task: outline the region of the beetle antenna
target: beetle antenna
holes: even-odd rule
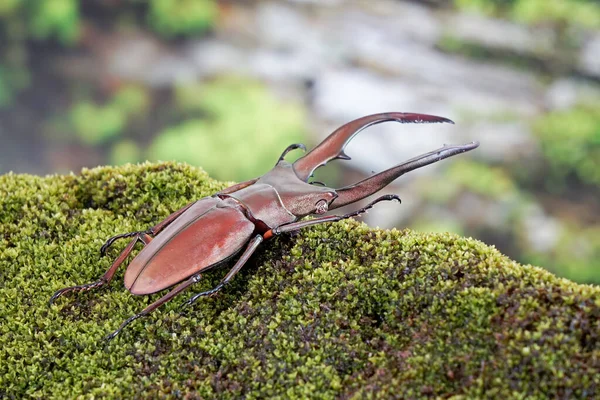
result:
[[[296,143],[296,144],[289,145],[283,152],[281,156],[280,156],[276,165],[280,162],[283,161],[285,156],[290,152],[296,149],[302,149],[305,153],[307,149],[305,145],[300,143]]]

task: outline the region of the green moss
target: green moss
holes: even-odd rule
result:
[[[97,251],[107,236],[150,226],[192,199],[208,195],[226,185],[210,179],[203,171],[179,164],[165,163],[84,170],[81,175],[39,177],[9,174],[0,177],[0,321],[0,397],[15,398],[131,397],[246,398],[422,397],[493,398],[597,398],[600,394],[600,289],[563,280],[539,268],[519,265],[483,243],[454,235],[375,230],[354,221],[319,226],[267,243],[219,296],[201,300],[183,314],[177,309],[185,298],[215,285],[225,272],[222,268],[207,274],[194,290],[181,296],[148,317],[133,324],[104,350],[102,337],[159,296],[132,296],[116,281],[107,289],[62,298],[51,308],[46,303],[53,292],[61,287],[92,281],[106,270],[124,243],[113,247],[103,259]]]

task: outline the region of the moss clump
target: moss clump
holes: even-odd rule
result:
[[[402,397],[513,398],[597,398],[600,394],[600,289],[558,278],[539,268],[519,265],[483,243],[453,235],[374,230],[354,221],[319,226],[266,244],[219,297],[201,300],[182,315],[177,308],[192,290],[130,327],[104,350],[102,338],[126,318],[159,296],[133,297],[116,281],[108,289],[62,298],[51,308],[46,304],[52,292],[64,286],[92,281],[102,274],[119,251],[116,245],[105,259],[97,251],[105,239],[115,233],[147,228],[193,198],[204,197],[225,185],[209,179],[203,171],[179,164],[166,163],[85,170],[79,175],[40,177],[8,174],[0,177],[0,388],[0,397],[33,398],[113,397],[266,398]],[[207,274],[194,292],[212,288],[224,273],[223,268]]]

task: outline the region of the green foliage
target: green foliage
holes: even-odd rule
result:
[[[81,26],[87,23],[94,23],[104,18],[100,15],[82,15],[79,0],[0,0],[0,108],[10,104],[14,95],[29,85],[28,60],[36,56],[30,52],[30,44],[34,41],[55,41],[64,46],[74,46],[78,44],[81,32]],[[96,6],[103,7],[109,13],[113,7],[119,7],[119,15],[132,16],[141,10],[145,13],[151,27],[157,32],[165,36],[187,35],[203,33],[210,29],[216,22],[219,10],[216,0],[150,0],[149,5],[142,2],[102,2]],[[78,111],[85,115],[98,116],[99,111],[88,107]],[[90,129],[86,127],[86,137],[109,135],[100,133],[90,133]],[[106,111],[113,124],[117,118],[114,113]],[[7,70],[11,70],[13,76],[7,76]],[[13,83],[15,76],[17,81]]]
[[[110,154],[110,163],[113,165],[120,165],[133,162],[138,162],[142,160],[142,156],[141,151],[137,143],[131,140],[125,140],[120,141],[113,145]]]
[[[149,104],[148,94],[143,89],[133,86],[127,86],[122,88],[114,95],[110,101],[103,105],[98,105],[89,101],[82,101],[75,104],[69,113],[68,118],[70,129],[84,144],[91,145],[96,145],[104,143],[122,134],[130,120],[144,115],[148,108]]]
[[[1,0],[0,5],[0,108],[9,106],[17,93],[30,85],[30,73],[28,69],[28,43],[31,39],[40,40],[55,39],[65,45],[71,45],[77,41],[79,34],[79,19],[78,2],[74,0],[41,0],[37,1],[29,0]]]
[[[25,2],[29,16],[29,28],[33,37],[37,39],[46,39],[51,37],[55,37],[64,44],[71,44],[75,43],[79,36],[79,26],[80,22],[79,7],[79,2],[76,0],[30,0]]]
[[[149,109],[150,103],[150,98],[147,90],[139,86],[131,85],[126,85],[118,90],[113,97],[111,101],[110,106],[121,109],[121,112],[128,117],[145,115]]]
[[[125,243],[120,242],[102,259],[97,252],[102,242],[116,233],[145,229],[191,200],[212,194],[226,185],[209,179],[204,171],[180,164],[165,163],[85,170],[79,175],[41,177],[7,174],[0,178],[0,398],[157,398],[161,397],[244,398],[521,398],[597,398],[600,394],[600,288],[563,280],[539,268],[519,265],[483,243],[449,234],[421,234],[405,230],[381,231],[353,221],[322,225],[267,243],[219,296],[198,301],[188,313],[181,314],[178,308],[183,300],[194,293],[213,287],[225,273],[222,268],[204,275],[197,287],[132,325],[104,350],[102,337],[159,296],[132,296],[116,281],[109,288],[62,298],[51,308],[46,302],[57,288],[96,280],[110,265]]]
[[[534,130],[540,141],[544,155],[551,168],[549,172],[555,183],[566,180],[567,175],[574,173],[583,183],[600,186],[600,108],[596,105],[581,105],[568,110],[552,112],[540,118],[534,125]]]
[[[460,9],[476,11],[489,15],[500,16],[506,16],[517,21],[533,24],[548,22],[559,24],[567,24],[577,27],[582,26],[588,28],[596,28],[600,27],[600,6],[597,1],[593,0],[454,0],[454,5]]]
[[[5,36],[6,43],[11,44],[29,39],[35,39],[39,40],[54,39],[65,45],[75,44],[79,37],[80,21],[79,4],[78,0],[3,0],[0,4],[0,23],[4,25],[0,30]]]
[[[516,195],[517,191],[511,178],[502,168],[490,166],[486,164],[470,160],[461,159],[455,161],[449,166],[448,175],[449,179],[454,183],[454,188],[458,184],[475,193],[497,199],[508,197]]]
[[[576,26],[582,26],[588,28],[600,28],[600,7],[597,1],[591,0],[517,0],[511,13],[514,19],[521,22],[530,23],[539,23],[548,21]]]
[[[2,17],[9,16],[14,14],[21,1],[22,0],[4,0],[0,2],[0,17]]]
[[[218,6],[215,0],[150,0],[149,8],[149,20],[153,28],[159,33],[165,36],[186,35],[197,33],[202,33],[211,28],[215,23],[218,16]]]
[[[203,166],[210,173],[219,179],[244,180],[261,175],[274,165],[278,156],[289,144],[301,141],[305,131],[303,110],[299,105],[291,103],[283,103],[272,95],[266,88],[257,82],[230,78],[224,78],[205,84],[180,86],[176,92],[176,101],[181,109],[205,115],[205,119],[196,118],[167,129],[154,140],[148,151],[148,160],[175,160]]]
[[[600,270],[600,228],[596,227],[583,228],[579,227],[565,228],[557,247],[551,251],[540,253],[536,253],[524,248],[524,257],[529,261],[543,263],[548,269],[561,275],[580,282],[600,282],[599,272]]]
[[[8,106],[11,104],[16,93],[29,85],[30,79],[29,73],[25,70],[21,70],[10,65],[4,65],[0,64],[0,108]]]
[[[69,118],[76,134],[82,142],[88,145],[93,145],[102,143],[119,135],[123,130],[125,126],[125,117],[120,108],[112,105],[100,106],[90,102],[84,101],[75,104],[69,114]]]
[[[12,97],[12,91],[10,87],[10,82],[3,70],[3,69],[0,65],[0,107],[3,107],[11,103]]]

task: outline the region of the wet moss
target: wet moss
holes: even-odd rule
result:
[[[537,267],[519,265],[483,243],[454,235],[378,230],[353,221],[317,226],[266,244],[219,296],[202,300],[182,313],[178,309],[184,298],[215,285],[225,272],[222,268],[209,273],[190,293],[184,294],[145,319],[136,322],[105,349],[102,337],[159,296],[132,296],[121,285],[122,270],[109,288],[59,299],[53,307],[46,305],[51,294],[61,287],[95,280],[106,270],[122,246],[114,246],[103,259],[97,250],[106,238],[116,233],[141,229],[154,224],[189,201],[212,193],[227,185],[210,179],[203,171],[181,164],[164,163],[86,170],[79,175],[39,177],[9,174],[0,177],[0,339],[0,397],[15,398],[117,397],[254,398],[282,397],[291,398],[419,398],[423,397],[490,398],[597,398],[600,394],[600,288],[563,280]]]

